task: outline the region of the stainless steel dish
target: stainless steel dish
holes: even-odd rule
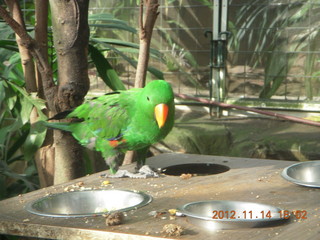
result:
[[[302,162],[294,164],[284,169],[281,174],[283,178],[293,183],[304,186],[311,187],[320,187],[320,161],[308,161],[306,162]]]
[[[50,195],[44,197],[31,202],[26,205],[26,210],[30,212],[38,215],[54,217],[85,217],[89,216],[100,215],[117,211],[127,211],[141,207],[151,202],[152,201],[152,197],[144,193],[140,192],[124,190],[90,190],[88,191],[81,191],[67,192]]]
[[[187,216],[190,222],[203,228],[210,231],[221,229],[228,229],[262,227],[280,224],[289,218],[289,216],[284,216],[282,209],[269,205],[249,202],[233,201],[202,201],[198,202],[192,202],[184,205],[177,210],[183,215]]]

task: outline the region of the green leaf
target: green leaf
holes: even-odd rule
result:
[[[23,149],[24,156],[26,161],[32,161],[35,153],[42,145],[44,140],[46,136],[46,129],[44,128],[41,129],[41,131],[37,128],[33,126],[31,126],[31,130],[30,133],[26,139],[26,140],[23,147],[24,151]]]
[[[0,160],[0,173],[4,174],[3,175],[14,179],[23,181],[28,188],[32,190],[35,190],[35,186],[34,183],[30,182],[27,178],[26,174],[18,174],[12,171],[6,163],[2,161],[2,163]]]
[[[33,164],[29,166],[25,169],[25,174],[30,177],[36,174],[37,174],[37,170],[35,165]]]
[[[108,46],[108,48],[111,48],[111,45],[116,45],[139,50],[139,44],[137,44],[120,40],[116,39],[104,38],[91,38],[91,41],[96,43],[105,44],[105,46]],[[151,48],[150,51],[150,55],[155,58],[159,58],[157,59],[163,60],[163,54],[159,51],[153,48]],[[123,48],[116,48],[118,50],[117,52],[121,51]],[[128,49],[124,49],[124,50],[128,52],[129,51]],[[139,51],[135,51],[135,53],[139,53]],[[116,49],[113,47],[112,46],[112,50]],[[133,49],[132,52],[134,51]]]
[[[98,14],[93,14],[89,15],[88,20],[90,22],[99,22],[97,23],[90,23],[89,26],[92,27],[108,28],[113,29],[118,29],[128,31],[134,33],[138,32],[136,30],[136,29],[128,25],[127,22],[124,21],[116,18],[111,14],[105,13],[102,13]]]
[[[152,73],[156,78],[160,80],[164,80],[164,77],[163,72],[153,67],[150,66],[147,68],[148,72]]]
[[[100,51],[95,47],[91,45],[89,45],[89,52],[99,74],[99,75],[106,84],[108,86],[113,90],[115,91],[120,90],[124,90],[126,89],[115,70],[114,70],[110,64]]]
[[[5,144],[8,139],[7,139],[9,135],[9,139],[11,134],[12,134],[22,126],[21,121],[19,118],[15,118],[17,119],[12,119],[12,123],[11,124],[0,128],[0,146]]]
[[[30,117],[32,109],[33,109],[33,104],[24,97],[20,97],[21,109],[20,115],[21,117],[22,123],[25,124],[28,122],[29,122]]]
[[[23,145],[24,144],[27,137],[29,133],[29,131],[24,131],[21,136],[17,139],[9,149],[7,152],[7,162],[10,163],[11,163],[17,160],[21,160],[21,156],[20,156],[13,158],[13,156]]]
[[[6,66],[2,74],[2,76],[8,79],[24,79],[23,71],[20,58],[20,54],[18,53],[16,53],[10,56],[8,63],[10,64],[7,66]]]
[[[106,13],[101,13],[97,14],[90,14],[88,17],[88,21],[101,21],[110,20],[114,19],[114,16],[112,14]]]
[[[110,45],[106,43],[103,43],[103,45],[112,50],[118,54],[123,58],[131,65],[136,68],[137,66],[137,61],[134,60],[130,58],[126,55],[117,49]],[[149,66],[147,70],[151,73],[157,78],[160,79],[164,79],[163,73],[155,68]]]
[[[15,105],[17,100],[17,96],[12,92],[14,91],[7,91],[7,96],[6,100],[8,108],[11,110],[13,109]]]
[[[12,55],[9,60],[9,63],[12,64],[20,63],[21,59],[20,54],[18,53],[16,53]]]
[[[108,24],[89,24],[91,28],[92,27],[104,28],[111,29],[116,29],[123,30],[134,33],[138,32],[136,30],[136,29],[131,27],[127,25],[115,23],[110,23]]]
[[[288,69],[288,64],[287,57],[282,54],[280,54],[276,52],[274,52],[269,58],[267,63],[265,72],[266,74],[265,78],[265,82],[261,92],[259,96],[261,98],[271,98],[276,92],[286,78]]]
[[[10,37],[9,36],[14,34],[14,32],[9,25],[4,22],[0,22],[0,27],[1,37],[2,39],[6,39]]]
[[[118,39],[106,38],[91,38],[91,40],[96,42],[99,43],[105,43],[117,45],[119,46],[130,47],[134,48],[139,49],[139,45],[135,43],[124,41]]]
[[[6,96],[5,92],[4,81],[0,81],[0,107],[1,105],[1,104],[5,98]]]
[[[13,51],[17,52],[19,51],[15,40],[0,40],[0,48],[2,48]]]
[[[42,113],[42,111],[41,110],[45,108],[45,101],[41,99],[38,99],[34,98],[26,92],[26,90],[13,83],[8,81],[7,83],[14,89],[20,93],[21,93],[24,98],[25,98],[25,101],[27,101],[35,107],[36,107],[39,116],[39,120],[43,120],[47,119],[46,115]]]
[[[35,99],[27,93],[25,89],[24,89],[12,82],[6,81],[9,87],[10,85],[11,95],[16,91],[15,97],[20,96],[19,98],[21,107],[20,115],[16,118],[14,123],[8,126],[3,129],[0,129],[0,140],[2,137],[6,137],[6,132],[12,132],[17,130],[23,126],[23,125],[29,121],[30,114],[33,107],[35,107],[39,116],[39,120],[43,120],[47,119],[46,115],[41,111],[45,106],[44,101],[39,99]],[[26,139],[23,143],[23,149],[24,156],[27,161],[32,160],[34,154],[41,146],[45,138],[46,134],[46,128],[38,129],[31,127],[30,132],[27,137],[25,135],[21,136]],[[21,142],[16,142],[16,146],[21,145],[23,140],[20,138]],[[11,148],[11,153],[14,152],[15,148]]]

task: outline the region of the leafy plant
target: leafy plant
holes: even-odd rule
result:
[[[100,13],[98,14],[93,14],[89,15],[89,24],[91,27],[90,42],[89,51],[91,59],[95,66],[99,75],[106,84],[108,86],[113,90],[123,90],[125,87],[119,78],[119,74],[115,71],[113,66],[117,65],[117,62],[110,63],[108,57],[110,55],[119,59],[135,68],[137,65],[137,58],[139,51],[139,44],[134,43],[123,40],[119,37],[121,35],[114,35],[118,38],[110,38],[104,37],[107,33],[100,30],[108,30],[112,29],[112,36],[118,30],[123,33],[125,32],[133,34],[137,33],[135,29],[131,27],[124,21],[117,19],[112,15],[107,13]],[[150,66],[147,70],[158,79],[164,79],[163,73],[155,68]],[[157,50],[151,48],[151,57],[163,62],[163,55]]]
[[[259,67],[264,67],[265,73],[265,78],[264,85],[260,93],[260,98],[270,98],[275,95],[280,86],[286,81],[288,74],[300,56],[296,53],[309,51],[304,60],[305,89],[307,98],[311,100],[313,97],[313,88],[311,78],[317,76],[318,58],[317,53],[311,52],[319,48],[319,28],[315,27],[320,16],[319,11],[319,6],[310,4],[308,1],[304,1],[281,6],[272,1],[267,4],[263,4],[258,0],[254,0],[249,3],[239,7],[234,18],[229,24],[229,28],[233,32],[233,36],[229,43],[230,48],[236,51],[243,49],[253,53],[246,63],[254,68]],[[301,27],[308,24],[308,18],[311,14],[316,21],[306,27]],[[290,36],[284,36],[288,30]],[[291,32],[290,29],[296,30]],[[232,60],[237,61],[237,59]]]
[[[12,196],[38,188],[38,182],[37,173],[33,157],[34,153],[41,146],[46,134],[45,129],[35,129],[31,127],[29,120],[30,115],[34,110],[38,115],[40,120],[44,120],[46,118],[42,111],[44,104],[43,102],[29,95],[21,85],[21,82],[18,82],[13,79],[9,80],[2,78],[0,80],[0,183],[2,187],[0,191],[0,199]]]
[[[161,46],[160,42],[164,42],[171,51],[163,53],[155,49],[151,49],[151,57],[155,62],[160,63],[160,67],[165,67],[167,71],[178,72],[187,83],[191,83],[192,86],[199,87],[201,86],[193,74],[190,74],[190,70],[197,70],[199,67],[192,53],[179,45],[178,41],[167,31],[156,25],[155,28],[155,32],[160,36],[152,38],[152,46]],[[112,29],[112,32],[108,31],[109,27],[104,27],[99,30],[94,29],[92,41],[97,41],[101,44],[99,49],[105,51],[105,55],[115,54],[119,58],[124,60],[125,63],[129,63],[132,67],[136,68],[139,45],[128,42],[128,39],[135,39],[138,43],[138,36],[134,29],[126,29],[120,21],[116,30]],[[137,11],[136,7],[138,6],[140,1],[134,0],[128,1],[116,1],[108,3],[101,1],[94,2],[95,11],[99,12],[96,16],[102,16],[102,18],[94,16],[89,18],[94,21],[105,19],[103,23],[107,24],[112,19],[111,15],[115,19],[125,19],[127,24],[132,26],[136,26],[138,21],[137,17],[134,17]],[[171,27],[184,29],[187,33],[189,37],[196,41],[197,37],[192,32],[183,22],[176,21],[175,19],[166,19],[166,21]],[[156,79],[163,79],[164,77],[163,73],[154,67],[150,66],[148,70]],[[170,5],[179,8],[182,6],[182,2],[174,0],[167,0],[162,3],[167,7]],[[206,6],[211,6],[210,1],[202,0],[198,2]],[[106,6],[110,10],[112,14],[106,14],[105,11]],[[102,26],[98,25],[91,23],[91,26]],[[160,13],[166,14],[165,9]],[[111,46],[115,47],[110,49]],[[99,36],[98,38],[94,36]]]
[[[35,165],[32,156],[34,152],[42,143],[45,133],[34,134],[30,126],[29,118],[34,106],[41,119],[45,117],[40,110],[44,107],[44,104],[30,96],[23,87],[24,83],[23,78],[23,73],[17,46],[13,32],[5,23],[0,22],[0,30],[1,34],[0,45],[0,70],[1,74],[0,79],[0,183],[2,187],[0,189],[0,199],[6,198],[24,192],[36,189],[38,186],[37,174]],[[29,146],[35,146],[32,148]]]

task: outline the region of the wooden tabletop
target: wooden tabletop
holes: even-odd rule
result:
[[[159,178],[145,179],[108,179],[111,183],[105,186],[101,183],[107,179],[100,177],[101,172],[66,183],[46,188],[9,199],[4,200],[0,202],[0,234],[8,234],[24,236],[57,239],[157,239],[166,238],[189,239],[283,239],[319,239],[320,211],[320,189],[298,186],[283,179],[281,175],[282,169],[296,162],[271,160],[180,154],[163,154],[148,159],[148,164],[154,167],[161,168],[173,165],[189,163],[213,163],[227,166],[231,169],[223,173],[203,176],[196,176],[184,179],[179,176],[164,176]],[[72,190],[84,190],[86,189],[122,189],[143,191],[152,196],[153,200],[150,204],[138,209],[127,212],[124,223],[117,226],[105,226],[105,217],[101,216],[75,218],[57,218],[40,216],[27,212],[24,208],[28,202],[47,195]],[[174,209],[189,202],[205,200],[229,200],[244,201],[267,204],[293,212],[298,210],[306,212],[306,220],[292,215],[289,222],[272,227],[217,230],[210,233],[190,223],[186,217],[172,217],[167,213],[168,209]],[[164,235],[163,228],[167,224],[175,224],[181,226],[184,230],[183,235],[178,237],[169,237]],[[150,214],[155,211],[164,213],[156,217]]]

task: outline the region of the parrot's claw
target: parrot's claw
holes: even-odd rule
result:
[[[132,178],[142,179],[149,178],[155,178],[159,177],[159,174],[152,170],[148,165],[144,165],[139,169],[138,173],[132,173],[127,170],[119,170],[114,174],[106,174],[100,175],[104,177],[115,178],[127,178],[125,177]]]
[[[159,177],[159,174],[153,170],[152,170],[150,166],[146,165],[143,165],[138,171],[138,173],[146,176],[146,178],[148,178],[155,177],[155,178]]]

